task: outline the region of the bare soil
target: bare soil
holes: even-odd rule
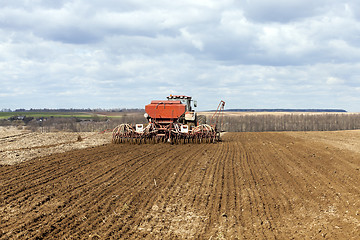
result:
[[[192,239],[357,239],[360,235],[360,154],[358,150],[360,131],[347,131],[335,133],[228,133],[223,136],[224,141],[216,144],[199,144],[177,145],[162,144],[152,145],[119,145],[107,144],[43,156],[11,166],[0,166],[0,239]]]
[[[308,140],[320,142],[330,146],[357,152],[360,153],[360,130],[353,130],[349,131],[335,131],[301,132],[287,132],[287,134],[291,136],[303,138],[304,140]]]
[[[111,133],[85,132],[80,133],[66,132],[56,132],[46,133],[26,131],[21,128],[11,127],[0,127],[0,165],[11,165],[20,163],[34,158],[67,151],[75,149],[81,149],[105,144],[109,143]]]

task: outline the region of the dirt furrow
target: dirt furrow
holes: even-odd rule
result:
[[[229,133],[224,136],[224,142],[216,144],[186,144],[106,145],[50,155],[12,166],[0,166],[0,239],[178,239],[252,239],[329,238],[350,239],[360,235],[360,156],[358,152],[338,148],[291,133]]]

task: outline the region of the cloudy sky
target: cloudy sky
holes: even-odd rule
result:
[[[175,1],[155,0],[151,1],[135,0],[59,0],[55,1],[41,0],[0,0],[0,108],[142,108],[153,99],[163,99],[170,94],[183,94],[193,96],[198,102],[198,110],[214,109],[222,98],[226,103],[226,108],[339,108],[354,112],[360,112],[360,0],[191,0]]]

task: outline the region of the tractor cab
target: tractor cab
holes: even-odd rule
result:
[[[193,112],[194,110],[192,108],[191,102],[193,101],[192,98],[193,97],[182,95],[171,95],[166,98],[170,101],[179,101],[186,106],[186,112]],[[198,102],[194,101],[193,107],[197,107],[197,103]]]

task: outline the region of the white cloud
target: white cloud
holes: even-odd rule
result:
[[[210,0],[173,2],[161,0],[146,2],[138,0],[117,1],[113,0],[73,1],[26,1],[22,0],[0,1],[0,58],[0,108],[47,107],[142,107],[153,98],[165,98],[167,94],[174,93],[193,95],[199,101],[199,109],[210,109],[216,107],[219,100],[224,97],[229,108],[276,108],[280,107],[305,108],[344,108],[348,110],[359,111],[358,93],[360,72],[360,16],[357,10],[360,6],[356,1],[309,1],[260,0],[241,2],[231,0],[221,1]],[[351,97],[356,101],[345,101]]]
[[[337,1],[333,0],[317,0],[319,1],[305,0],[300,1],[298,0],[253,0],[249,1],[243,1],[243,8],[245,11],[247,17],[252,20],[260,22],[283,22],[285,23],[295,21],[299,21],[305,18],[313,17],[313,16],[321,14],[327,11],[333,7]]]
[[[181,34],[185,41],[189,41],[195,48],[201,51],[203,50],[203,45],[202,41],[198,39],[192,34],[188,32],[186,28],[181,28],[180,30]]]
[[[326,81],[326,84],[331,85],[336,85],[343,84],[345,81],[342,79],[341,79],[334,77],[328,77]]]

